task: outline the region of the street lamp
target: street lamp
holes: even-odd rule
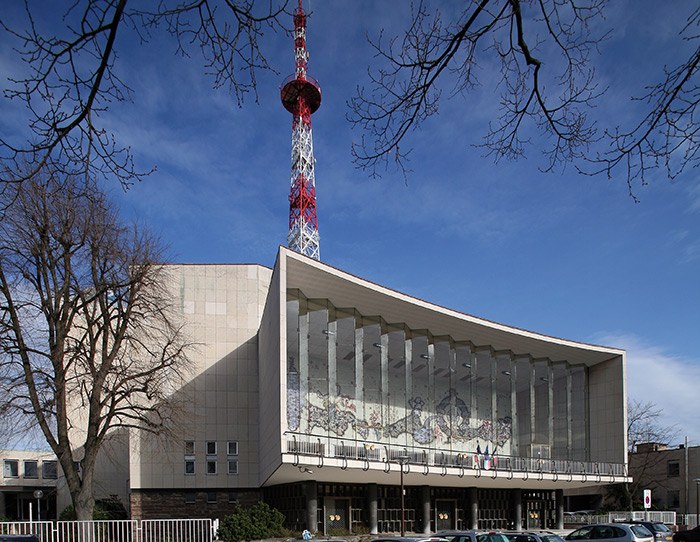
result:
[[[401,502],[401,537],[405,537],[405,505],[404,482],[404,465],[408,463],[409,459],[409,456],[405,455],[395,457],[394,461],[398,462],[400,466],[400,480]]]
[[[694,478],[693,480],[696,484],[696,525],[700,525],[700,478]]]

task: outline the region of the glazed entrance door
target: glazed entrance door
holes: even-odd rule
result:
[[[327,498],[326,502],[324,523],[325,521],[325,532],[329,535],[342,535],[350,532],[350,498]]]
[[[453,500],[436,500],[435,513],[435,531],[455,529],[456,527],[455,519],[456,513],[456,502]]]

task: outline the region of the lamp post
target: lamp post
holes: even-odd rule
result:
[[[406,455],[402,455],[395,458],[394,460],[399,463],[400,467],[400,480],[401,502],[401,536],[404,537],[405,535],[405,507],[404,474],[404,465],[408,463],[410,457]]]
[[[693,480],[696,484],[696,526],[700,526],[700,478],[694,478]]]

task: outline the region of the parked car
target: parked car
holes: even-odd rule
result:
[[[0,534],[0,542],[39,542],[37,536],[32,534],[26,535],[20,535]]]
[[[566,540],[571,540],[582,541],[606,539],[607,542],[654,542],[654,535],[643,525],[623,523],[615,523],[613,524],[597,524],[587,525],[576,530],[566,536]]]
[[[514,531],[512,532],[504,532],[503,534],[508,538],[510,542],[565,542],[558,534],[547,531]]]
[[[448,530],[435,533],[435,536],[439,536],[446,539],[450,542],[509,542],[508,538],[502,533],[498,531],[468,530],[464,531]]]
[[[648,529],[654,536],[656,542],[672,542],[674,533],[668,526],[661,522],[656,522],[637,520],[629,521],[623,522],[631,525],[633,524],[642,525]]]
[[[700,542],[700,526],[694,528],[689,530],[679,531],[673,534],[673,542]]]

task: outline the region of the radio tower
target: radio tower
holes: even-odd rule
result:
[[[293,116],[292,125],[292,161],[291,186],[289,199],[290,205],[288,244],[289,248],[318,260],[320,259],[320,244],[316,206],[316,199],[311,115],[319,108],[321,101],[321,93],[319,83],[307,74],[307,64],[309,56],[306,47],[306,15],[302,6],[302,0],[299,0],[297,8],[294,13],[295,74],[288,77],[281,88],[281,99],[284,106]]]

